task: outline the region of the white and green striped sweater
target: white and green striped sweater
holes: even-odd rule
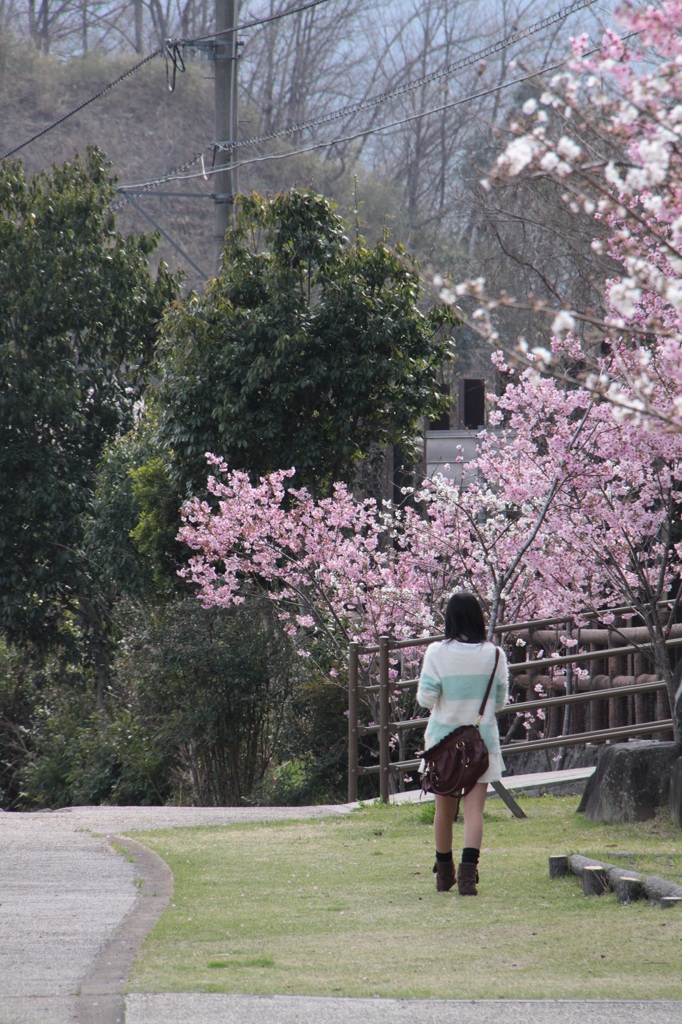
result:
[[[423,742],[427,750],[460,725],[474,724],[494,665],[495,647],[492,643],[469,644],[453,640],[433,643],[426,650],[417,693],[417,700],[420,706],[431,710]],[[504,766],[501,758],[499,734],[495,712],[507,703],[508,695],[508,672],[506,656],[501,648],[497,669],[480,728],[481,735],[491,756],[491,777],[484,776],[481,781],[493,781],[500,776]]]

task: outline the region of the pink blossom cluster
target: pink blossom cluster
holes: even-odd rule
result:
[[[245,472],[229,471],[222,459],[210,454],[207,458],[218,473],[209,477],[209,491],[217,501],[216,506],[196,499],[185,504],[180,538],[196,552],[181,574],[197,586],[205,606],[239,604],[249,592],[260,591],[272,603],[286,632],[300,641],[300,650],[306,654],[314,632],[336,656],[345,657],[350,639],[373,644],[382,633],[404,638],[431,634],[436,627],[432,608],[443,588],[434,586],[439,573],[429,549],[418,545],[419,554],[409,539],[421,533],[421,518],[411,509],[402,510],[370,500],[356,500],[344,484],[335,484],[332,497],[315,500],[306,489],[285,489],[294,469],[274,472],[253,486]],[[424,556],[423,570],[415,571],[414,562]]]

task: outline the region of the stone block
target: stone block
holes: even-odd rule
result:
[[[669,804],[673,766],[680,758],[679,746],[672,742],[636,741],[606,746],[602,751],[595,772],[588,782],[578,810],[585,813],[586,818],[597,822],[616,823],[643,821],[653,818],[659,808]]]

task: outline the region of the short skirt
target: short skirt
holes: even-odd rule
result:
[[[489,753],[489,766],[486,772],[482,775],[478,781],[482,783],[489,783],[497,781],[501,781],[503,773],[506,770],[502,755],[498,753]]]

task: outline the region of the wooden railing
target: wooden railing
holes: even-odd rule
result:
[[[603,630],[611,635],[612,646],[605,647],[590,643],[593,649],[565,655],[538,658],[509,663],[510,673],[525,681],[526,700],[506,705],[497,717],[514,716],[514,722],[521,722],[541,709],[547,714],[543,737],[513,740],[514,725],[503,735],[502,754],[511,754],[638,737],[672,734],[673,724],[665,683],[644,671],[650,643],[626,644],[628,629],[614,630]],[[390,654],[401,650],[420,648],[444,637],[440,636],[396,641],[384,635],[375,646],[350,645],[349,668],[348,749],[348,801],[357,801],[359,776],[379,774],[379,795],[383,801],[388,802],[391,786],[391,776],[417,770],[420,759],[391,760],[391,737],[424,727],[429,719],[392,720],[390,693],[417,687],[417,678],[390,680]],[[532,635],[548,626],[565,623],[565,619],[546,619],[503,626],[496,632]],[[378,764],[359,765],[360,737],[378,734]],[[360,663],[363,656],[378,657],[378,682],[360,683]],[[378,709],[378,723],[365,725],[359,722],[362,697],[369,699]],[[569,685],[572,666],[586,664],[609,671],[592,672],[589,678]],[[566,729],[565,708],[583,708],[590,704],[589,729],[584,728],[586,715],[576,713],[571,728]],[[682,626],[678,626],[666,645],[671,648],[682,645]],[[555,681],[554,669],[567,666],[567,681]],[[546,692],[530,697],[539,681]],[[552,696],[559,688],[567,691],[558,696]],[[560,722],[556,721],[558,711],[564,711]],[[622,642],[613,644],[614,636]]]

